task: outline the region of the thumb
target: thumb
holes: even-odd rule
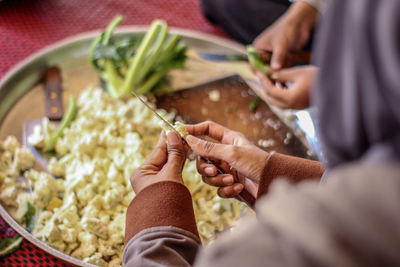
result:
[[[278,70],[282,68],[284,64],[287,55],[288,49],[288,45],[286,41],[275,41],[273,48],[273,51],[271,59],[271,68],[274,70]]]
[[[279,71],[276,71],[271,74],[271,78],[274,80],[282,82],[286,82],[293,81],[297,73],[295,68],[289,68],[288,69],[284,69]]]
[[[225,153],[224,153],[226,149],[227,145],[219,144],[203,140],[198,138],[191,135],[186,136],[186,140],[190,147],[198,154],[206,158],[214,158],[227,161],[228,162],[230,162],[228,158],[229,154]]]
[[[168,133],[167,137],[168,145],[167,143],[168,156],[168,160],[166,165],[169,170],[173,173],[181,173],[186,159],[186,155],[183,144],[181,138],[176,132],[172,131],[173,132]]]

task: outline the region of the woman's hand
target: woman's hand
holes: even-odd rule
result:
[[[289,51],[297,51],[302,49],[309,39],[312,30],[317,22],[319,17],[319,13],[315,8],[308,4],[301,1],[292,4],[288,11],[269,27],[258,36],[253,43],[253,46],[258,50],[265,50],[272,51],[271,66],[272,70],[280,70],[284,65]]]
[[[181,183],[183,184],[182,175],[182,171],[186,158],[186,152],[180,137],[176,132],[170,132],[166,138],[165,131],[163,131],[156,146],[143,164],[133,172],[130,178],[131,184],[136,194],[137,194],[149,185],[162,181],[171,181]]]
[[[200,159],[197,163],[197,168],[199,172],[203,177],[204,182],[213,186],[219,187],[218,194],[222,197],[236,197],[244,188],[256,198],[258,190],[258,186],[262,176],[265,164],[269,154],[256,146],[244,137],[241,133],[233,131],[213,122],[208,121],[194,125],[187,125],[187,130],[190,135],[186,137],[188,144],[195,152],[203,157],[211,160],[224,170],[227,174],[219,174],[215,165],[205,162]],[[208,136],[220,143],[214,143],[200,139],[194,136]]]
[[[267,101],[272,104],[281,108],[302,109],[309,107],[310,99],[310,91],[317,73],[318,68],[314,66],[308,65],[310,66],[295,67],[273,72],[271,74],[271,80],[261,72],[256,72],[257,75],[262,85],[266,92]],[[282,86],[276,86],[276,81],[283,85],[288,85],[288,87]]]

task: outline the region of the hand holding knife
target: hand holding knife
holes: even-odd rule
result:
[[[178,131],[166,120],[153,109],[146,101],[133,91],[132,90],[132,94],[142,102],[148,109],[152,111],[152,113],[160,119],[167,128],[177,133],[181,138],[184,143],[187,143],[184,136]],[[244,202],[251,207],[253,207],[255,203],[255,199],[246,189],[242,189],[244,190],[236,197],[240,200]],[[217,164],[210,160],[203,157],[199,155],[200,158],[206,162],[210,164],[212,164],[216,166],[218,174],[225,174],[226,172]]]

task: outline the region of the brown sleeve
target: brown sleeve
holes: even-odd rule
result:
[[[272,180],[278,177],[286,177],[291,181],[295,183],[301,181],[305,179],[320,179],[323,173],[324,169],[323,164],[320,162],[286,155],[278,153],[272,153],[268,158],[265,165],[262,178],[260,182],[257,194],[257,199],[268,192],[268,187]]]
[[[125,232],[125,245],[134,236],[141,231],[148,228],[158,226],[174,226],[191,232],[199,237],[195,220],[191,195],[189,191],[183,184],[170,181],[163,181],[151,185],[142,190],[132,201],[127,210]]]

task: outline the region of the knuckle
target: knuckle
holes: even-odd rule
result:
[[[208,154],[212,152],[215,146],[215,144],[211,142],[203,141],[204,143],[204,147],[203,145],[205,153],[207,153]]]
[[[176,155],[180,157],[184,157],[185,155],[184,151],[182,149],[181,150],[179,146],[175,145],[171,145],[168,149],[168,153],[171,154]]]

